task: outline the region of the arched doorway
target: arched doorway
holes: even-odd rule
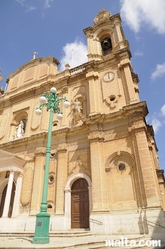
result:
[[[88,183],[84,178],[80,178],[73,183],[71,190],[71,228],[89,228],[89,198]]]
[[[13,206],[15,193],[15,184],[13,181],[11,196],[9,208],[8,217],[10,218],[12,215]],[[0,206],[0,217],[2,217],[3,213],[3,212],[5,201],[6,196],[7,188],[8,185],[6,185],[2,193],[2,196]]]

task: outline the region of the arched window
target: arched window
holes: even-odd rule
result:
[[[104,38],[101,42],[101,44],[103,55],[105,55],[112,50],[112,45],[111,38],[109,37]]]

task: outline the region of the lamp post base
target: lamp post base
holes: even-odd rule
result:
[[[41,212],[36,215],[36,223],[35,232],[32,243],[35,244],[45,244],[49,243],[49,228],[50,218],[50,214],[49,214],[45,212]]]

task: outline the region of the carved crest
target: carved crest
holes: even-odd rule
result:
[[[96,25],[104,21],[109,19],[111,15],[111,13],[103,9],[101,9],[101,10],[94,19],[95,20],[93,20],[95,25]]]

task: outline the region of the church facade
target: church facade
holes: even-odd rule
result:
[[[148,125],[145,119],[148,113],[146,102],[139,100],[138,75],[134,73],[130,60],[131,56],[129,44],[124,35],[119,14],[113,15],[105,10],[101,10],[95,18],[93,25],[83,30],[87,39],[88,53],[88,62],[71,69],[68,63],[62,73],[58,69],[59,61],[53,57],[35,58],[23,65],[7,78],[8,89],[0,94],[0,228],[0,232],[9,231],[35,231],[36,214],[40,212],[42,194],[49,113],[43,108],[41,116],[36,116],[35,111],[39,104],[39,98],[44,92],[48,93],[52,87],[56,88],[59,97],[66,97],[71,103],[70,108],[66,109],[59,105],[64,118],[60,121],[54,113],[52,125],[52,141],[48,185],[48,200],[47,211],[51,214],[50,225],[50,231],[67,231],[71,229],[89,229],[92,233],[112,234],[149,234],[159,238],[163,238],[165,223],[165,184],[163,172],[159,166],[156,145],[152,126]]]

